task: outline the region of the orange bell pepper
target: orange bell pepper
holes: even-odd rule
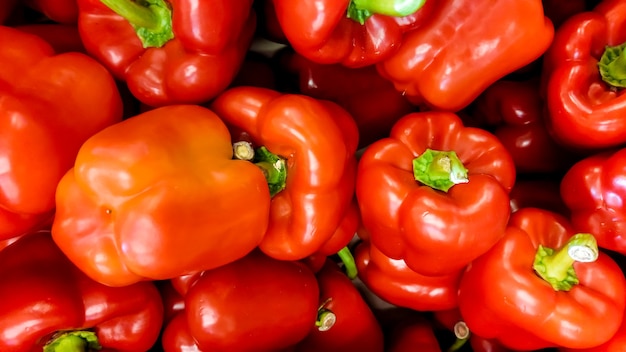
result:
[[[53,238],[64,253],[82,270],[97,281],[112,286],[120,286],[147,279],[167,279],[217,267],[245,256],[261,242],[268,224],[270,195],[263,172],[251,162],[231,159],[233,154],[229,131],[220,118],[207,108],[194,105],[175,105],[155,109],[127,119],[92,136],[80,149],[74,167],[60,181],[56,195],[57,210],[52,227]]]

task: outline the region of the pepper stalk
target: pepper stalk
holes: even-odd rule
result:
[[[533,268],[537,274],[552,286],[555,291],[568,291],[579,282],[573,266],[574,262],[592,262],[598,259],[599,252],[596,240],[594,236],[588,233],[580,233],[571,237],[565,245],[556,250],[540,245],[536,253]]]
[[[374,14],[379,14],[387,16],[402,17],[410,15],[416,12],[425,4],[426,0],[351,0],[348,6],[347,17],[356,21],[363,25],[368,18]]]
[[[172,11],[168,2],[164,0],[99,0],[106,6],[114,12],[121,16],[129,22],[135,30],[138,37],[141,41],[144,48],[153,47],[161,47],[174,37],[172,26]]]
[[[43,352],[87,352],[98,351],[102,349],[102,348],[94,331],[81,330],[77,331],[72,331],[62,332],[52,337],[52,339],[43,347]]]
[[[415,179],[423,184],[432,188],[446,192],[453,186],[457,184],[469,182],[468,175],[468,171],[464,166],[462,162],[454,151],[439,151],[430,149],[426,149],[421,155],[413,160],[413,171]]]

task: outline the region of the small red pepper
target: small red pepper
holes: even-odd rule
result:
[[[27,234],[0,252],[0,313],[3,318],[0,322],[0,350],[17,352],[42,351],[47,352],[103,350],[110,351],[148,351],[157,340],[163,322],[163,308],[160,293],[152,282],[143,282],[123,287],[109,287],[91,280],[68,260],[53,242],[48,231],[42,231],[37,233]]]
[[[383,331],[375,315],[350,278],[343,273],[338,265],[329,259],[324,266],[316,275],[320,291],[320,305],[318,313],[318,326],[314,326],[305,339],[298,343],[294,350],[298,352],[315,352],[319,351],[334,352],[354,351],[369,352],[382,352],[384,348]]]
[[[279,67],[289,79],[293,77],[295,92],[303,94],[319,99],[325,99],[333,101],[345,108],[355,120],[359,131],[359,148],[363,148],[377,140],[388,135],[394,123],[404,115],[417,110],[389,81],[381,77],[373,65],[357,68],[349,68],[339,64],[320,64],[309,60],[297,53],[293,52],[289,47],[276,54]]]
[[[416,104],[423,104],[439,110],[458,111],[468,105],[492,83],[538,59],[546,50],[552,41],[554,29],[550,20],[545,17],[541,0],[507,0],[494,2],[490,0],[443,0],[436,2],[434,9],[418,28],[408,32],[403,36],[401,46],[388,58],[376,65],[383,76],[392,81],[396,88]]]
[[[626,21],[626,2],[619,0],[606,0],[599,3],[593,10],[580,13],[566,21],[558,30],[551,46],[544,58],[542,94],[545,100],[548,113],[545,120],[550,132],[557,141],[570,149],[593,150],[618,146],[626,142],[626,127],[623,117],[626,112],[626,97],[623,93],[626,66],[624,54],[626,34],[622,27]]]
[[[357,128],[349,113],[333,102],[321,100],[298,94],[283,94],[277,91],[258,87],[233,87],[221,94],[209,105],[222,119],[225,123],[248,137],[255,155],[260,152],[272,160],[275,165],[279,165],[279,176],[270,188],[272,196],[268,228],[259,246],[263,252],[277,259],[290,260],[300,260],[315,253],[332,237],[346,213],[354,197],[354,186],[356,170],[356,150],[358,142]],[[242,157],[236,149],[235,157]]]
[[[101,62],[119,79],[126,82],[133,94],[143,103],[153,107],[181,103],[204,103],[223,91],[234,79],[250,46],[256,23],[256,15],[252,8],[252,0],[230,0],[208,1],[182,0],[140,2],[129,0],[78,0],[79,10],[78,24],[86,50]]]
[[[272,0],[276,18],[285,37],[294,50],[309,60],[322,64],[340,64],[350,67],[362,67],[374,64],[388,57],[396,51],[402,42],[405,33],[418,27],[430,14],[437,1],[421,0],[400,0],[382,1],[360,0],[304,0],[295,2],[290,0]]]
[[[310,333],[318,318],[320,290],[315,274],[304,265],[298,262],[277,260],[269,257],[258,251],[254,251],[242,259],[208,271],[204,271],[188,289],[185,295],[185,311],[179,314],[187,318],[175,317],[164,330],[163,344],[166,351],[182,351],[181,345],[189,345],[191,336],[197,347],[193,350],[220,351],[276,351],[289,348],[301,341]]]
[[[513,213],[504,238],[489,251],[473,261],[463,275],[458,292],[459,306],[461,314],[471,331],[485,338],[495,339],[506,347],[516,350],[529,350],[552,347],[588,348],[607,342],[618,330],[623,317],[626,300],[626,281],[620,267],[606,254],[598,250],[594,235],[586,233],[577,233],[565,217],[549,211],[536,208],[524,208]]]
[[[353,252],[358,271],[358,277],[371,292],[385,301],[394,305],[420,311],[433,311],[453,308],[457,306],[457,290],[461,275],[460,271],[452,274],[439,276],[425,276],[412,270],[401,260],[395,260],[388,257],[366,240],[357,245]]]
[[[623,202],[626,192],[622,181],[626,172],[626,147],[622,149],[595,154],[581,160],[571,167],[561,179],[560,192],[563,201],[570,213],[570,219],[573,225],[577,230],[594,234],[600,247],[612,250],[626,255],[626,209]]]
[[[513,186],[516,174],[511,156],[498,139],[492,134],[482,129],[465,126],[455,113],[430,111],[407,114],[396,122],[388,138],[383,138],[369,146],[361,156],[358,167],[356,192],[364,227],[369,234],[373,246],[392,259],[401,259],[414,271],[426,276],[445,276],[456,273],[495,244],[504,234],[510,211],[508,194]]]
[[[470,106],[467,113],[471,116],[472,121],[480,127],[493,131],[494,135],[500,140],[512,157],[518,174],[558,173],[563,172],[576,160],[576,154],[556,143],[548,131],[544,123],[544,104],[539,93],[539,79],[532,78],[521,81],[517,80],[499,80],[487,88]]]

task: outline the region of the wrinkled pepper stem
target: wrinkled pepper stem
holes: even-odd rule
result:
[[[622,88],[626,87],[626,43],[616,46],[607,46],[598,64],[599,70],[603,81],[612,86]]]
[[[552,286],[555,291],[568,291],[579,282],[573,266],[574,262],[592,262],[596,260],[599,254],[596,240],[593,235],[586,233],[573,235],[564,246],[556,250],[539,245],[534,261],[533,268],[537,274]]]
[[[456,339],[454,343],[447,349],[447,352],[455,352],[461,349],[466,343],[469,339],[470,335],[470,331],[468,325],[463,321],[459,321],[454,325],[453,329]]]
[[[348,278],[352,280],[356,278],[358,274],[358,270],[356,266],[355,260],[351,252],[347,246],[341,249],[337,254],[344,266],[344,270]]]
[[[470,182],[467,175],[468,171],[463,164],[454,151],[437,151],[426,148],[426,151],[413,160],[414,179],[429,187],[446,192],[453,186],[457,184]]]
[[[61,333],[57,336],[55,336],[43,347],[43,352],[88,352],[101,350],[102,348],[95,333],[92,331],[70,331]]]
[[[281,157],[272,153],[264,147],[260,147],[255,150],[250,142],[244,141],[241,141],[233,143],[233,158],[240,160],[250,161],[260,168],[265,177],[272,197],[281,191],[286,188],[287,168],[285,160]]]
[[[319,331],[327,331],[333,327],[336,322],[337,317],[333,312],[325,307],[333,298],[328,298],[319,306],[318,311],[317,318],[315,324]]]
[[[132,25],[144,48],[153,47],[161,47],[168,41],[174,37],[172,26],[172,12],[169,3],[164,0],[99,0],[106,6],[119,15],[123,17]]]
[[[426,0],[352,0],[348,6],[347,17],[356,21],[362,24],[371,16],[374,14],[379,14],[388,16],[401,17],[411,15],[417,11],[425,4]]]

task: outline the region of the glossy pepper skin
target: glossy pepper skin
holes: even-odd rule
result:
[[[139,3],[129,0],[79,0],[79,17],[78,24],[85,47],[90,54],[101,62],[119,79],[126,82],[132,93],[143,103],[153,107],[183,103],[203,103],[214,97],[227,87],[235,77],[250,45],[256,23],[256,15],[252,8],[252,0],[232,1],[228,0],[210,1],[187,0],[155,1],[150,11],[143,7],[143,13],[138,16],[137,25],[153,27],[162,41],[157,43],[140,40],[129,20],[114,12],[103,3],[110,3],[112,7]],[[170,28],[166,23],[165,18],[171,18]],[[171,15],[164,10],[171,7]]]
[[[559,349],[559,352],[619,352],[623,350],[626,345],[626,313],[618,330],[613,336],[610,340],[598,346],[593,347],[585,349],[573,349],[563,348]]]
[[[587,348],[607,342],[617,331],[623,318],[626,295],[626,282],[619,266],[607,255],[598,250],[592,234],[577,234],[567,219],[555,213],[536,208],[525,208],[513,213],[505,237],[488,252],[473,262],[462,278],[459,290],[459,309],[470,330],[483,337],[497,339],[503,346],[516,350],[529,350],[552,347]]]
[[[356,150],[358,142],[358,130],[349,113],[335,103],[297,94],[283,94],[277,91],[259,87],[234,87],[220,94],[209,106],[232,128],[245,133],[255,147],[263,147],[283,160],[286,165],[286,175],[283,190],[272,196],[269,218],[269,226],[259,246],[262,251],[272,257],[285,260],[300,260],[318,251],[333,235],[353,199],[356,170]]]
[[[359,131],[359,148],[363,148],[375,141],[388,135],[394,123],[404,115],[417,110],[389,81],[381,77],[373,65],[357,68],[349,68],[339,64],[321,64],[311,61],[288,48],[280,51],[276,56],[279,62],[278,66],[289,78],[284,81],[293,80],[294,92],[304,94],[319,99],[325,99],[333,101],[345,108],[355,120]]]
[[[369,146],[361,156],[358,167],[356,192],[364,227],[369,233],[373,245],[390,258],[405,261],[406,265],[414,271],[426,276],[446,276],[461,270],[472,260],[484,253],[503,236],[510,213],[508,194],[513,186],[516,175],[512,157],[494,135],[482,129],[464,126],[460,118],[454,113],[431,111],[413,113],[403,116],[393,127],[389,137],[381,139]],[[448,189],[439,185],[440,180]]]
[[[318,351],[341,352],[350,350],[368,352],[384,352],[384,341],[382,328],[373,312],[353,282],[340,268],[336,263],[328,259],[320,271],[315,274],[320,289],[319,306],[321,307],[318,320],[323,320],[325,314],[329,312],[334,316],[334,322],[327,327],[321,328],[317,326],[313,326],[308,336],[296,345],[294,351],[299,352],[314,352]]]
[[[560,173],[566,171],[575,161],[576,154],[556,143],[548,131],[544,123],[544,104],[539,93],[539,80],[534,77],[526,80],[500,80],[489,86],[471,105],[468,110],[473,122],[478,124],[478,126],[492,131],[505,147],[512,157],[518,174]]]
[[[245,256],[260,243],[267,227],[270,202],[268,186],[262,171],[250,162],[232,159],[233,151],[229,131],[220,118],[207,108],[195,105],[174,105],[154,109],[132,117],[99,132],[84,143],[79,152],[74,166],[60,181],[56,195],[57,210],[52,227],[53,238],[66,255],[82,270],[97,281],[113,286],[121,286],[142,280],[167,279],[220,266]]]
[[[291,347],[306,337],[317,320],[320,290],[315,274],[304,265],[298,262],[276,260],[265,255],[259,251],[254,251],[242,259],[202,273],[195,281],[191,282],[185,295],[185,305],[184,318],[175,317],[165,329],[163,337],[163,346],[165,351],[183,351],[180,345],[188,345],[190,336],[195,341],[198,351],[280,351]]]
[[[621,87],[615,81],[623,78],[620,73],[624,69],[620,59],[615,61],[615,67],[608,70],[608,76],[613,76],[613,81],[604,81],[600,73],[599,66],[606,47],[617,47],[626,41],[626,32],[621,29],[626,21],[626,2],[621,0],[604,0],[592,10],[575,15],[563,24],[556,33],[553,44],[546,53],[544,60],[542,93],[546,102],[548,111],[546,122],[550,132],[557,141],[571,149],[594,150],[617,146],[626,142],[626,127],[623,122],[623,116],[626,109],[626,98]],[[610,56],[621,57],[618,50]]]
[[[386,256],[368,241],[363,241],[357,245],[354,251],[354,256],[358,271],[358,277],[370,291],[385,301],[394,305],[418,311],[433,311],[453,308],[457,306],[457,291],[461,276],[459,272],[448,275],[436,276],[430,276],[422,275],[410,269],[404,261],[392,259]]]
[[[58,249],[47,231],[27,234],[0,252],[0,298],[0,312],[3,318],[0,324],[0,349],[9,352],[42,350],[43,345],[52,341],[54,337],[66,331],[91,331],[104,351],[146,351],[157,341],[163,319],[163,308],[159,292],[152,282],[143,282],[119,288],[108,287],[91,280],[69,261]],[[80,346],[86,340],[78,339],[76,349],[54,349],[50,347],[42,351],[57,351],[82,350]]]
[[[78,53],[65,53],[57,55],[49,44],[39,37],[13,28],[0,26],[0,101],[1,141],[0,154],[4,165],[0,174],[0,238],[10,238],[49,223],[55,207],[55,190],[60,179],[72,166],[80,145],[92,135],[108,126],[122,120],[122,100],[113,78],[101,64],[86,55]]]
[[[388,57],[396,51],[402,42],[404,34],[420,26],[431,13],[437,2],[426,0],[406,0],[381,2],[354,0],[308,0],[295,2],[288,0],[267,0],[272,2],[277,20],[287,41],[294,50],[309,60],[322,64],[340,64],[350,67],[362,67],[374,64]],[[367,11],[372,16],[362,18],[363,24],[358,16],[364,16]]]
[[[471,103],[480,93],[497,80],[533,62],[543,54],[552,41],[554,30],[552,23],[544,16],[541,0],[510,0],[493,2],[488,0],[444,0],[438,2],[434,9],[420,27],[404,35],[401,46],[392,56],[377,64],[382,75],[393,82],[397,90],[404,93],[412,101],[418,104],[423,104],[438,110],[458,111]]]
[[[581,160],[571,167],[561,179],[560,188],[560,193],[565,205],[570,212],[570,219],[573,225],[577,230],[592,233],[596,236],[599,246],[626,255],[626,240],[623,235],[626,228],[626,210],[621,199],[626,195],[626,191],[622,185],[623,176],[626,171],[626,149],[621,149],[595,154]]]

